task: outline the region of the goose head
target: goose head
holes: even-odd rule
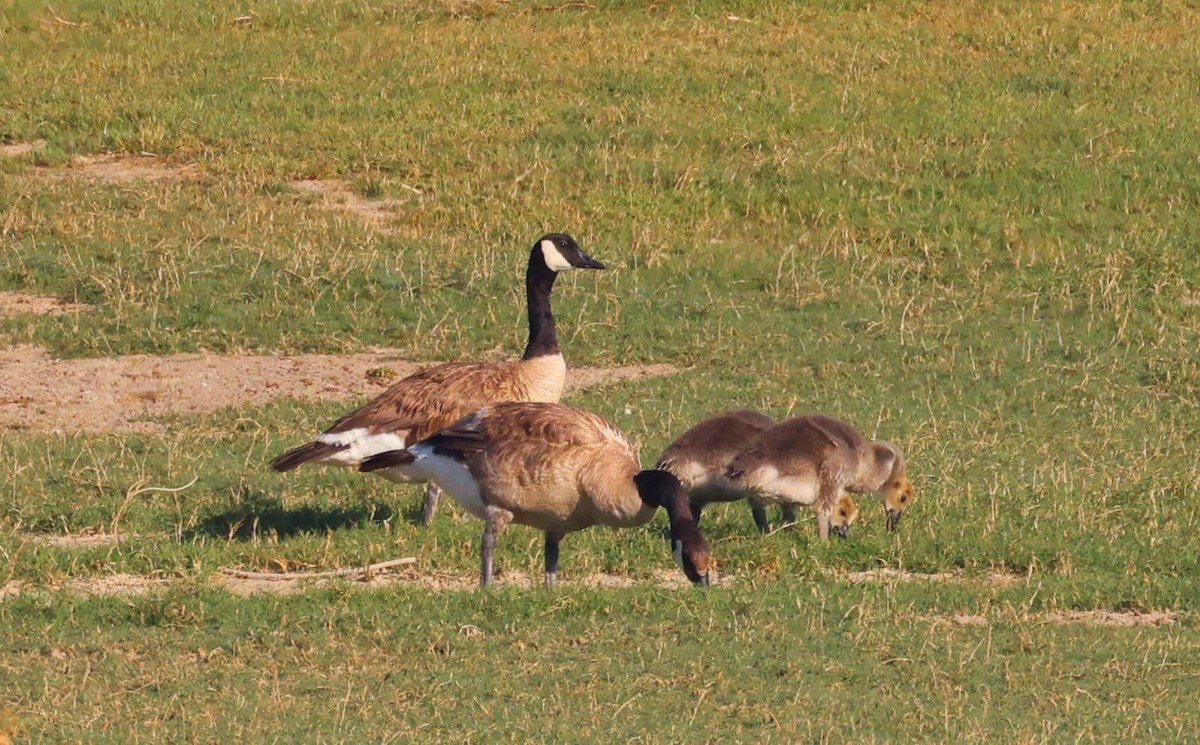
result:
[[[576,268],[593,269],[605,269],[604,264],[585,253],[571,236],[564,233],[548,233],[538,240],[534,247],[531,263],[539,258],[546,268],[556,273]]]
[[[669,517],[672,555],[689,580],[694,584],[707,587],[710,583],[709,575],[712,563],[709,547],[692,515],[686,490],[675,476],[664,470],[652,469],[639,472],[634,479],[642,500],[650,505],[664,507]]]

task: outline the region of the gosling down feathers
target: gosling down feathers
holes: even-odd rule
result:
[[[677,478],[662,469],[641,470],[636,451],[616,427],[595,413],[555,403],[511,402],[487,406],[406,449],[381,453],[365,459],[360,471],[390,471],[404,478],[433,481],[469,513],[485,521],[481,550],[481,585],[492,583],[495,539],[511,521],[545,532],[545,585],[555,585],[560,541],[568,534],[596,525],[628,527],[647,523],[661,505],[668,513],[673,556],[692,583],[708,585],[710,550],[692,517],[685,490]]]
[[[504,401],[558,402],[565,383],[566,365],[557,340],[549,296],[558,273],[576,268],[603,269],[605,265],[586,254],[569,235],[553,233],[541,237],[530,250],[526,274],[526,286],[529,338],[521,360],[499,363],[460,362],[431,366],[395,383],[377,398],[340,418],[312,441],[283,453],[270,461],[273,471],[290,471],[306,463],[355,467],[376,453],[400,449],[430,435],[484,405]],[[432,483],[427,492],[422,521],[428,524],[436,510],[438,491]],[[396,480],[398,475],[388,471],[387,476]]]
[[[832,516],[844,492],[875,492],[882,498],[887,514],[888,529],[895,530],[905,509],[914,496],[901,449],[889,443],[869,441],[848,423],[828,416],[816,414],[789,419],[763,432],[753,444],[735,458],[726,471],[726,477],[742,488],[753,492],[753,499],[763,503],[812,505],[818,514],[818,529],[821,539],[827,539]]]
[[[726,471],[735,458],[754,443],[762,433],[777,424],[772,418],[754,409],[737,408],[706,418],[689,429],[665,448],[655,467],[672,472],[688,490],[691,511],[698,525],[704,508],[707,504],[736,501],[750,497],[752,493],[726,476]],[[844,538],[858,513],[857,506],[848,494],[843,494],[832,515],[831,526],[837,534]],[[768,533],[770,528],[765,509],[760,502],[750,499],[754,522],[761,533]],[[796,504],[780,504],[784,524],[796,523]]]

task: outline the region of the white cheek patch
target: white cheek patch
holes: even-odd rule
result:
[[[405,436],[395,433],[371,433],[365,428],[356,428],[339,432],[325,433],[317,437],[315,441],[345,448],[318,461],[325,464],[355,467],[368,457],[385,451],[405,449]]]
[[[553,271],[558,272],[564,271],[573,268],[572,264],[565,258],[559,249],[552,240],[545,239],[540,242],[544,261],[547,267]]]
[[[486,519],[486,508],[478,483],[465,464],[453,458],[435,453],[431,445],[417,444],[408,451],[417,457],[412,464],[394,467],[388,471],[396,470],[414,480],[431,481],[448,494],[464,509],[480,519]]]

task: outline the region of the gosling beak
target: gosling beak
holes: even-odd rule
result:
[[[594,269],[604,269],[606,268],[605,264],[595,259],[583,251],[579,251],[580,259],[579,263],[574,264],[575,268]]]
[[[888,531],[897,531],[903,513],[900,510],[892,509],[887,510],[886,523]]]
[[[850,525],[846,524],[847,525],[839,525],[834,527],[834,531],[838,537],[844,540],[848,538],[850,530]]]

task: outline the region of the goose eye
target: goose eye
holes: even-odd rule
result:
[[[900,498],[900,502],[903,503],[907,501],[908,497],[907,495],[901,495]]]

